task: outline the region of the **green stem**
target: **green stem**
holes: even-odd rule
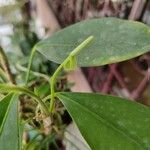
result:
[[[31,73],[36,76],[39,77],[43,78],[47,81],[49,82],[49,76],[46,75],[39,72],[32,71],[30,68],[30,73]],[[22,66],[18,64],[16,64],[16,68],[21,71],[26,72],[28,72],[28,68]]]
[[[92,41],[94,37],[92,36],[89,37],[78,46],[74,49],[64,61],[56,70],[53,75],[50,79],[50,84],[51,94],[50,109],[50,113],[52,113],[54,109],[55,99],[55,85],[56,79],[60,72],[66,64],[70,59],[72,57],[76,55],[84,48]]]
[[[50,99],[51,99],[51,95],[49,95],[45,97],[41,100],[44,102],[45,102]]]
[[[0,76],[4,82],[7,82],[8,80],[6,75],[4,71],[0,68]]]
[[[28,69],[26,77],[26,85],[27,85],[29,77],[31,67],[34,56],[34,55],[36,51],[36,47],[34,46],[31,52],[31,54],[29,60]]]
[[[49,112],[47,107],[43,101],[36,95],[31,91],[24,87],[14,86],[16,85],[10,84],[0,84],[0,91],[3,92],[20,92],[26,94],[36,100],[39,104],[46,115],[49,115]]]

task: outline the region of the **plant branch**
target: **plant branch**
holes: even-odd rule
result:
[[[6,81],[7,83],[8,80],[6,75],[4,71],[0,68],[0,76],[4,82]]]
[[[89,37],[78,46],[74,49],[64,61],[56,70],[53,75],[50,79],[50,83],[51,95],[50,110],[50,113],[52,113],[54,108],[55,96],[55,85],[56,79],[58,75],[65,65],[69,62],[71,57],[76,56],[80,51],[81,50],[87,46],[93,39],[95,37],[91,36]]]
[[[0,84],[0,92],[20,92],[26,94],[36,100],[39,104],[46,115],[49,115],[49,112],[47,107],[43,101],[36,95],[31,91],[24,87],[14,86],[16,85],[10,84]]]
[[[26,76],[26,85],[27,85],[30,73],[30,71],[32,63],[34,56],[34,55],[36,51],[36,50],[35,46],[34,46],[31,52],[30,58],[29,59],[28,70]]]
[[[0,63],[2,68],[6,74],[8,79],[10,82],[15,84],[15,81],[12,74],[10,70],[9,63],[7,57],[4,52],[1,46],[0,49]]]
[[[30,74],[31,73],[36,76],[39,77],[41,77],[45,79],[45,80],[49,82],[49,77],[46,75],[39,72],[37,72],[30,70]],[[28,72],[28,68],[22,66],[18,64],[16,66],[17,69],[24,72]]]

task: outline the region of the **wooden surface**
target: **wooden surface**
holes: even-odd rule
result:
[[[60,26],[55,16],[55,15],[48,4],[49,3],[45,0],[36,0],[36,4],[37,16],[39,19],[41,24],[44,28],[48,29],[48,33],[46,33],[50,35],[61,28],[60,27]]]
[[[77,70],[72,71],[69,73],[67,78],[68,80],[68,82],[72,82],[76,84],[71,88],[72,93],[73,92],[92,92],[92,90],[88,82],[87,83],[87,78],[86,80],[85,76],[80,68],[75,69]]]

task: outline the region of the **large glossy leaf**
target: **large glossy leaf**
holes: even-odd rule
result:
[[[0,150],[18,150],[20,149],[19,132],[18,114],[18,104],[17,97],[12,94],[9,94],[0,101]]]
[[[55,62],[60,63],[66,58],[71,51],[88,37],[93,34],[95,40],[87,47],[78,54],[77,59],[78,66],[98,66],[111,63],[118,62],[132,58],[140,55],[149,51],[150,49],[150,27],[139,22],[123,20],[115,18],[104,18],[102,19],[93,19],[80,22],[75,24],[60,31],[56,33],[52,36],[47,38],[40,42],[36,45],[36,49],[41,53],[48,59]]]
[[[77,125],[83,136],[88,143],[92,150],[150,150],[150,109],[143,105],[124,99],[116,97],[103,95],[99,94],[81,93],[58,93],[57,96],[63,103]]]

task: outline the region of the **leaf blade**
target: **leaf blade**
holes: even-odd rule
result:
[[[150,133],[148,130],[150,126],[150,109],[147,107],[119,98],[114,97],[110,96],[104,96],[99,94],[79,93],[59,93],[57,96],[63,103],[67,109],[78,126],[82,134],[87,141],[92,150],[103,149],[115,149],[117,150],[126,148],[126,149],[135,150],[150,149]]]
[[[3,114],[1,114],[0,119],[1,117],[0,124],[0,149],[5,150],[11,150],[13,148],[14,150],[18,150],[20,149],[20,145],[19,134],[20,136],[19,130],[18,113],[18,104],[17,97],[13,94],[9,94],[1,101],[0,102],[0,109]],[[5,106],[4,108],[3,110],[3,106]]]
[[[98,66],[118,62],[133,58],[143,54],[150,50],[150,30],[149,26],[143,24],[138,22],[132,21],[128,21],[115,18],[104,18],[100,19],[93,19],[80,22],[66,28],[56,33],[52,36],[48,38],[43,40],[36,45],[36,49],[48,59],[57,63],[62,63],[64,60],[72,50],[88,37],[93,34],[94,39],[93,43],[80,52],[80,53],[77,57],[78,66],[84,66],[82,67],[91,66]]]

